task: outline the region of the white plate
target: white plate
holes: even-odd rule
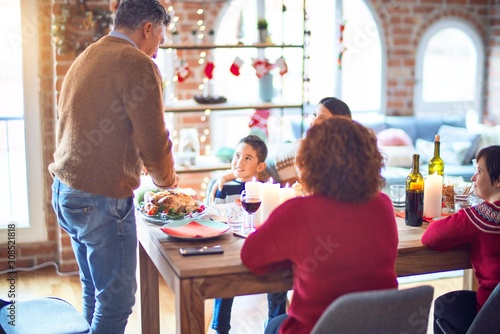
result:
[[[183,216],[169,216],[165,214],[158,214],[151,216],[146,214],[139,208],[137,208],[138,211],[143,220],[150,223],[161,226],[165,225],[166,223],[187,219],[201,218],[206,212],[206,208],[204,211],[187,214]]]
[[[185,236],[172,235],[162,230],[162,232],[170,236],[170,237],[185,240],[195,240],[193,241],[201,240],[205,240],[219,237],[226,234],[230,232],[231,230],[227,224],[217,221],[208,220],[200,219],[186,219],[184,220],[174,221],[170,223],[163,225],[163,227],[174,228],[184,226],[195,220],[199,224],[215,228],[227,229],[224,232],[218,235],[212,236],[191,237]]]

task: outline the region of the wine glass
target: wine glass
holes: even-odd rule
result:
[[[243,190],[240,195],[240,199],[244,210],[248,213],[248,217],[245,221],[244,228],[244,233],[250,233],[255,230],[253,221],[255,212],[259,209],[262,201],[261,194],[257,191],[251,191]]]

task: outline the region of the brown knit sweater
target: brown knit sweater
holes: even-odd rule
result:
[[[106,36],[86,49],[75,61],[70,68],[64,80],[58,106],[57,148],[54,154],[54,162],[49,165],[49,170],[68,186],[88,192],[116,198],[124,198],[132,195],[134,189],[139,186],[143,163],[156,184],[164,186],[170,185],[174,182],[175,174],[171,143],[164,123],[162,78],[157,67],[149,57],[124,39],[110,36]]]

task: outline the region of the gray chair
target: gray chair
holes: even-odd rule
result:
[[[340,333],[345,334],[363,333],[377,334],[404,333],[408,334],[417,333],[427,333],[429,314],[433,297],[434,288],[430,286],[421,286],[402,290],[395,289],[379,290],[349,293],[342,296],[333,301],[318,320],[311,334],[327,334]]]
[[[500,282],[493,291],[490,296],[477,315],[468,330],[466,334],[480,334],[487,333],[491,334],[500,333],[500,317],[498,313],[500,309]],[[446,334],[459,334],[452,326],[442,319],[438,319],[437,323],[441,330]]]
[[[90,326],[81,314],[70,304],[62,299],[51,297],[47,297],[30,300],[17,302],[13,305],[0,299],[0,333],[13,334],[31,334],[35,333],[52,334],[79,334],[90,333]]]

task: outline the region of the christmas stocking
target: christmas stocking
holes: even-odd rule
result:
[[[206,59],[206,64],[204,70],[204,72],[208,79],[212,79],[213,77],[213,71],[215,67],[213,60],[213,57],[210,55],[208,55]]]
[[[240,75],[240,69],[244,61],[238,57],[237,56],[230,67],[230,71],[233,75],[238,76]]]
[[[275,67],[279,68],[279,72],[282,76],[288,72],[288,68],[286,63],[284,57],[281,57],[277,59],[275,63]]]
[[[272,67],[272,66],[268,61],[267,59],[262,59],[264,60],[258,59],[253,59],[253,61],[252,65],[256,71],[256,74],[258,78],[261,78],[265,76],[269,71]]]
[[[254,114],[251,118],[249,124],[249,128],[251,129],[251,133],[254,134],[260,133],[267,138],[268,134],[268,130],[267,121],[270,115],[270,110],[268,109],[257,109]]]
[[[183,60],[181,60],[176,72],[177,78],[178,78],[178,82],[183,82],[190,76],[191,72],[191,71],[187,63]]]

